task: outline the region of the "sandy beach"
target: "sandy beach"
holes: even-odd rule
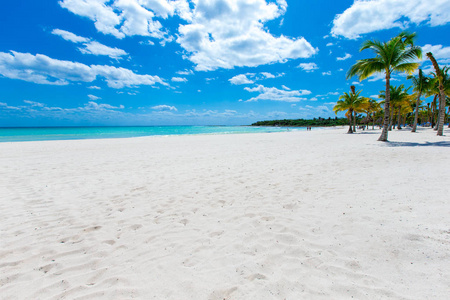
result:
[[[381,130],[371,130],[351,135],[346,134],[347,128],[282,133],[151,137],[118,139],[0,143],[0,299],[9,299],[355,299],[447,299],[450,294],[450,169],[450,130],[445,127],[445,136],[439,138],[434,130],[421,128],[414,134],[406,130],[389,132],[389,143],[376,142]]]

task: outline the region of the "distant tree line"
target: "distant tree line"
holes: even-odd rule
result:
[[[320,118],[306,119],[293,119],[275,120],[259,121],[250,125],[255,126],[272,126],[291,127],[295,127],[316,126],[320,127],[333,126],[342,126],[348,124],[347,118],[327,118],[329,119],[318,117]]]

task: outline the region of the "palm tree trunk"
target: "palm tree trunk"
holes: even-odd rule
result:
[[[391,131],[392,129],[394,117],[394,110],[396,110],[392,107],[391,113],[389,121],[389,129],[387,130]]]
[[[353,113],[353,132],[356,132],[356,114],[354,110]]]
[[[431,127],[435,130],[437,130],[436,123],[436,100],[438,96],[438,94],[437,93],[434,97],[431,107],[432,109],[432,122]]]
[[[450,106],[448,109],[447,118],[448,124],[448,128],[450,128]]]
[[[445,93],[442,84],[440,84],[439,88],[440,92],[439,110],[439,117],[438,121],[439,123],[437,127],[438,127],[437,131],[438,129],[437,135],[439,136],[443,136],[443,132],[445,113]]]
[[[411,131],[412,132],[416,132],[418,121],[419,109],[419,105],[421,94],[421,92],[419,92],[416,102],[415,115],[413,127]]]
[[[401,107],[399,107],[398,115],[397,128],[399,130],[401,130],[402,129],[401,124]]]
[[[385,102],[385,108],[383,129],[378,141],[387,141],[388,137],[388,132],[390,111],[390,75],[389,71],[386,71],[386,81]]]
[[[374,130],[375,120],[375,113],[373,113],[372,118],[372,130]],[[449,125],[450,127],[450,122]]]
[[[353,133],[352,126],[352,112],[350,111],[348,115],[349,125],[349,129],[347,133]]]
[[[445,112],[445,96],[443,84],[443,80],[442,73],[437,63],[437,62],[431,52],[427,52],[427,56],[430,60],[432,63],[439,81],[439,116],[437,130],[437,135],[442,137],[443,133],[444,118]]]

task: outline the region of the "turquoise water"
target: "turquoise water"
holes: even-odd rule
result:
[[[225,134],[248,133],[274,132],[287,131],[287,128],[273,127],[232,126],[150,126],[146,127],[47,127],[13,128],[0,128],[0,142],[27,141],[57,140],[92,139],[115,138],[122,138],[146,136],[165,135],[211,134]],[[299,127],[292,130],[302,130]]]

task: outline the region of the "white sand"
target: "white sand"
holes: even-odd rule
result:
[[[0,143],[0,299],[335,299],[450,299],[450,131],[446,128],[446,136],[438,137],[429,128],[413,134],[405,130],[388,134],[391,143],[377,142],[379,130],[347,135],[346,128],[307,132],[205,136],[183,136],[96,140]]]

